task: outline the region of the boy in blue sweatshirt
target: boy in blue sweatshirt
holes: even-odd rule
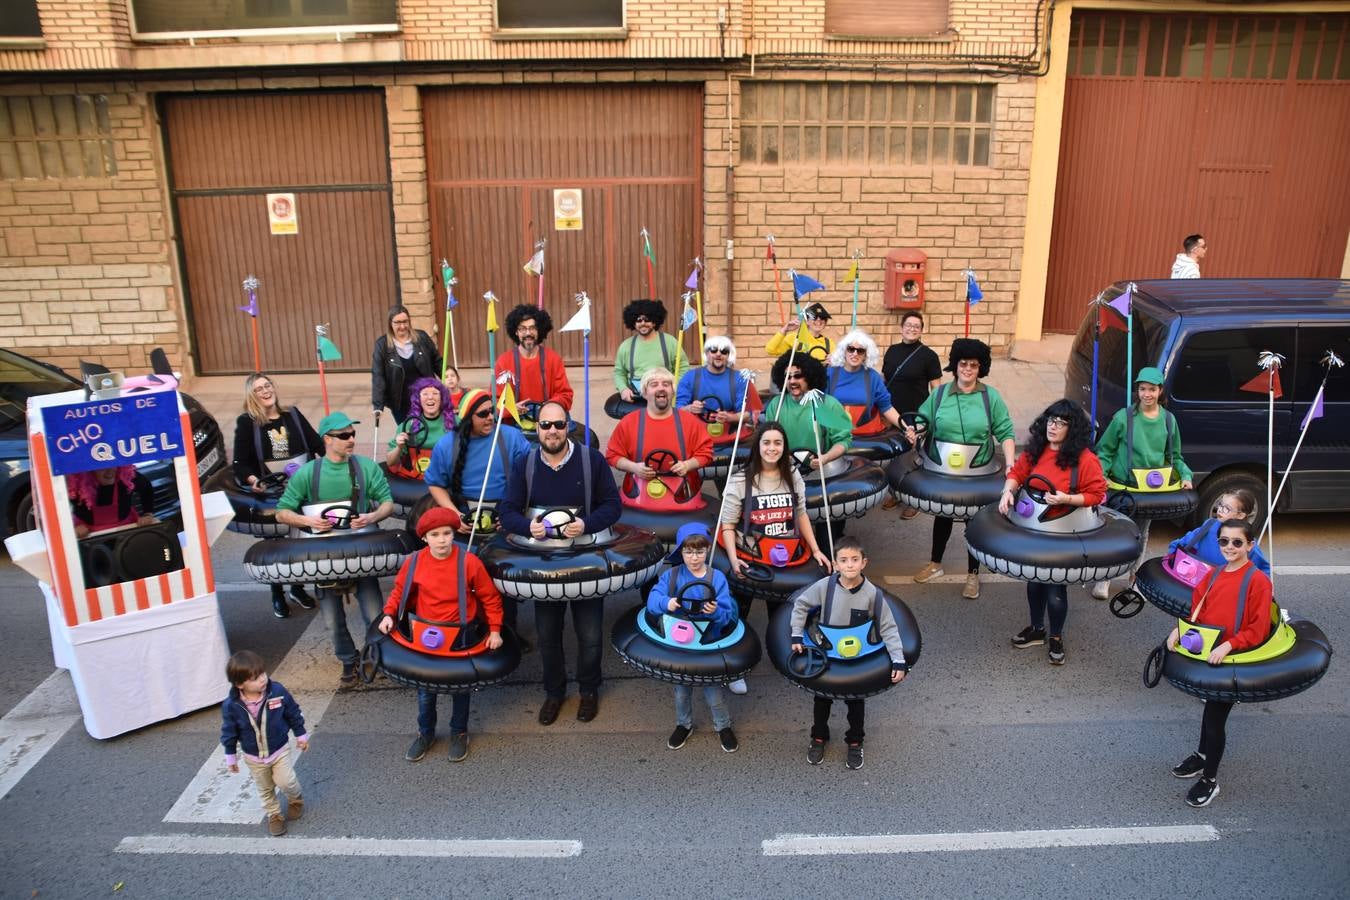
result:
[[[309,738],[300,709],[290,693],[280,684],[269,679],[262,658],[252,651],[242,650],[233,654],[227,662],[226,675],[232,687],[222,706],[221,742],[224,748],[226,765],[231,773],[238,772],[237,748],[241,748],[266,813],[269,834],[279,836],[286,834],[286,820],[300,820],[304,806],[300,785],[295,776],[287,736],[294,732],[300,751],[307,751]],[[276,792],[278,788],[289,798],[284,819]]]
[[[657,579],[648,596],[647,610],[653,617],[678,612],[683,604],[686,610],[711,617],[711,628],[724,635],[736,622],[737,609],[724,574],[708,567],[708,556],[712,545],[710,532],[704,523],[686,523],[677,532],[674,550],[666,560],[676,564],[673,580],[667,572]],[[704,693],[722,749],[730,754],[738,749],[738,743],[726,705],[724,685],[704,685]],[[667,743],[668,749],[677,750],[683,747],[693,729],[692,685],[674,686],[675,706],[677,724]],[[710,591],[696,589],[689,592],[683,602],[678,597],[680,589],[697,580],[711,586],[712,600],[702,600]],[[687,609],[691,603],[698,608]]]

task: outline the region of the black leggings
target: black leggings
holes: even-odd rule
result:
[[[1037,630],[1042,629],[1047,607],[1049,612],[1049,635],[1053,637],[1062,637],[1063,629],[1067,616],[1067,588],[1063,585],[1048,584],[1031,582],[1027,584],[1027,595],[1030,612],[1030,625]]]
[[[1205,703],[1200,737],[1199,752],[1205,759],[1203,777],[1214,780],[1226,748],[1226,721],[1234,705],[1232,702],[1223,702],[1210,700]]]
[[[940,564],[953,529],[954,519],[943,517],[936,517],[934,521],[931,551],[931,561],[936,564]],[[979,565],[975,557],[968,551],[967,556],[968,573],[977,573]]]

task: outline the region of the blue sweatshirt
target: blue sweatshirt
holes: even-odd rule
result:
[[[687,371],[681,375],[677,391],[676,406],[682,408],[697,400],[701,400],[709,396],[716,397],[721,411],[740,412],[743,398],[747,397],[745,373],[728,368],[715,375],[703,367]],[[698,381],[698,397],[694,393],[694,383]]]
[[[487,481],[485,499],[497,502],[507,494],[507,477],[516,461],[528,454],[531,445],[517,428],[504,427],[499,430],[500,450],[492,451],[493,439],[490,434],[469,439],[467,450],[467,458],[462,478],[462,493],[465,498],[477,501],[490,451],[492,456],[491,472]],[[449,432],[436,443],[424,479],[428,485],[434,485],[450,491],[458,439],[458,432]]]
[[[509,533],[528,536],[530,520],[524,513],[529,507],[575,507],[585,526],[585,533],[595,533],[610,527],[619,520],[622,510],[620,496],[608,464],[598,450],[572,442],[570,456],[556,473],[541,457],[536,464],[531,496],[526,498],[526,472],[533,450],[517,460],[513,467],[506,494],[498,504],[498,513],[503,529]],[[583,465],[591,465],[591,513],[585,514],[584,476]]]
[[[1210,518],[1196,528],[1172,542],[1168,549],[1169,554],[1181,547],[1195,542],[1196,546],[1192,555],[1212,566],[1223,566],[1226,562],[1218,545],[1219,523],[1217,519]],[[1258,546],[1252,545],[1250,559],[1256,568],[1268,576],[1270,575],[1270,565]]]
[[[238,687],[232,687],[221,708],[222,714],[221,743],[228,758],[236,755],[236,745],[247,755],[264,758],[275,753],[287,744],[289,734],[294,733],[298,738],[307,734],[301,710],[291,694],[278,682],[270,679],[265,693],[266,699],[259,714],[259,719],[251,724],[248,710],[241,698]],[[262,733],[267,746],[259,747],[258,732]]]
[[[871,415],[867,416],[868,420],[893,408],[890,392],[879,374],[865,366],[854,372],[850,372],[842,366],[830,366],[827,370],[827,380],[828,392],[843,405],[865,407]]]
[[[658,616],[670,613],[668,602],[685,585],[698,580],[682,562],[676,567],[675,588],[673,592],[669,590],[670,570],[663,571],[651,589],[648,597],[647,608],[652,615]],[[709,567],[702,581],[711,581],[715,593],[716,609],[711,618],[712,626],[720,632],[725,632],[737,619],[737,607],[731,596],[726,578],[720,571]],[[706,591],[690,592],[686,598],[701,598],[706,596]]]

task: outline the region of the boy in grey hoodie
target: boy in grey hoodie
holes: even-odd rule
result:
[[[820,623],[827,626],[850,627],[869,620],[878,588],[861,574],[868,561],[861,544],[855,537],[845,537],[835,542],[835,574],[822,579],[803,591],[795,600],[790,621],[791,639],[794,653],[803,653],[803,635],[810,611],[824,606],[831,580],[837,579],[829,620]],[[888,604],[880,603],[878,631],[892,662],[890,679],[893,684],[903,680],[908,670],[897,625]],[[860,769],[863,763],[865,699],[846,699],[848,729],[845,734],[848,769]],[[830,735],[828,723],[833,698],[816,696],[814,702],[814,717],[807,757],[810,764],[817,765],[823,761],[826,744]]]

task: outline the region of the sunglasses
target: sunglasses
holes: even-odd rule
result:
[[[805,376],[799,372],[788,373],[787,378],[789,380],[804,380]]]
[[[495,410],[490,408],[485,410],[474,413],[474,417],[480,419],[487,419],[492,418],[495,414]]]
[[[1248,542],[1243,538],[1236,538],[1218,537],[1218,544],[1222,547],[1227,547],[1231,546],[1237,549],[1242,549]]]
[[[651,324],[653,320],[647,317],[643,316],[639,316],[635,318],[635,324],[639,324],[644,323]]]
[[[853,354],[865,354],[867,349],[863,347],[853,346],[847,346],[846,349],[846,353]]]
[[[709,354],[726,355],[730,353],[730,347],[710,347],[706,349]]]
[[[565,430],[568,425],[567,420],[539,420],[536,424],[537,428],[542,431],[555,430]]]
[[[329,432],[329,436],[339,440],[351,440],[355,438],[355,430],[347,430],[340,432]]]

